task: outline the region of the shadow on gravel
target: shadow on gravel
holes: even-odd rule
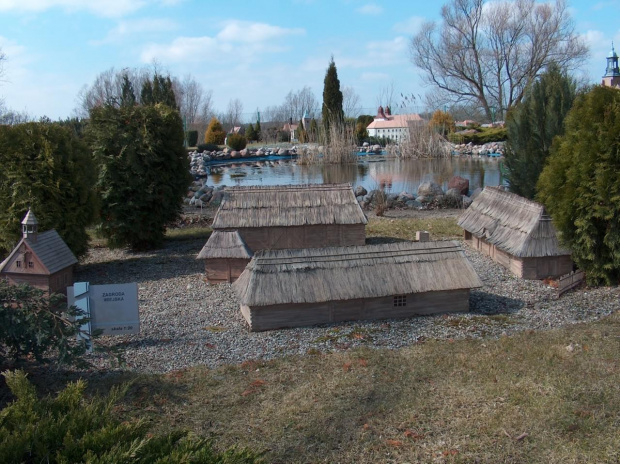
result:
[[[172,242],[162,249],[152,252],[147,255],[137,253],[125,252],[124,256],[118,259],[81,265],[77,268],[74,281],[87,281],[94,285],[134,282],[158,281],[200,273],[204,272],[204,262],[195,258],[204,244],[204,240],[198,239],[177,242]]]
[[[366,240],[365,244],[368,245],[372,245],[392,243],[409,242],[411,241],[409,240],[393,237],[372,236],[374,237],[367,237]]]
[[[473,313],[488,315],[501,314],[512,314],[516,313],[527,305],[524,301],[477,290],[472,290],[470,294],[470,312]]]

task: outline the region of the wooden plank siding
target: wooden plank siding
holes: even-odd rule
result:
[[[248,248],[254,252],[261,250],[285,249],[318,248],[336,246],[352,246],[365,244],[365,224],[352,224],[348,225],[334,224],[332,225],[315,225],[280,227],[248,228],[237,229]]]
[[[469,289],[454,290],[401,295],[397,297],[405,297],[407,303],[402,306],[395,306],[395,296],[314,303],[250,307],[246,305],[241,305],[241,312],[248,323],[251,331],[261,331],[306,326],[355,320],[370,320],[412,317],[416,315],[425,315],[449,312],[463,312],[469,310]]]
[[[483,238],[478,238],[465,230],[464,235],[465,242],[473,248],[485,254],[518,277],[530,280],[538,280],[550,277],[557,277],[572,271],[573,263],[570,255],[551,256],[528,258],[518,258],[504,251],[489,243]]]
[[[231,283],[235,281],[244,270],[250,259],[239,259],[217,258],[215,259],[205,259],[205,266],[206,278],[209,283]]]

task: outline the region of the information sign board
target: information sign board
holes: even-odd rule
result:
[[[103,335],[116,335],[135,334],[139,333],[138,283],[103,285],[92,285],[86,286],[88,292],[75,295],[74,288],[81,292],[83,288],[82,283],[77,283],[72,287],[67,287],[67,294],[69,305],[75,305],[77,295],[81,298],[88,297],[88,306],[90,313],[90,323],[92,331],[101,330]]]

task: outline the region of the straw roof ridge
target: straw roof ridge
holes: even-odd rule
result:
[[[571,253],[560,246],[555,228],[543,205],[495,187],[486,187],[464,213],[459,217],[457,224],[477,237],[481,238],[517,257],[536,257],[566,255]]]
[[[311,303],[379,297],[432,291],[451,290],[480,287],[482,284],[459,244],[453,241],[437,242],[406,242],[376,245],[293,250],[264,250],[257,252],[245,270],[233,285],[243,305],[258,306],[297,303]]]
[[[217,230],[212,232],[209,238],[198,255],[197,259],[237,258],[244,259],[251,259],[252,253],[245,243],[240,235],[237,231],[219,231]]]
[[[350,184],[308,184],[302,185],[233,187],[227,190],[223,200],[214,218],[213,229],[224,229],[254,227],[278,227],[339,224],[346,225],[367,223],[367,219],[355,197]]]

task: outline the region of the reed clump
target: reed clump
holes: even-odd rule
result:
[[[450,156],[450,151],[447,143],[444,137],[437,133],[433,127],[428,124],[422,124],[415,122],[410,122],[408,129],[408,137],[397,145],[388,145],[386,149],[388,153],[402,158],[419,159],[446,158]]]

